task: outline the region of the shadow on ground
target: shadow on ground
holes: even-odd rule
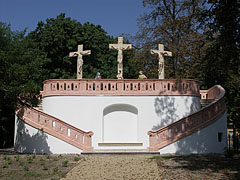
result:
[[[171,171],[175,171],[179,169],[190,171],[193,173],[198,173],[201,171],[206,171],[210,173],[219,173],[225,175],[228,179],[239,180],[240,178],[240,154],[236,155],[232,158],[228,158],[223,155],[214,154],[211,155],[187,155],[165,156],[158,156],[155,158],[157,161],[158,166],[166,168]],[[167,165],[166,161],[175,161],[174,165]]]

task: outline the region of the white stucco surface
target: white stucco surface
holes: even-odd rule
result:
[[[14,146],[14,150],[21,153],[31,153],[44,154],[42,153],[49,154],[73,154],[78,153],[78,154],[82,152],[83,151],[55,137],[41,131],[27,124],[23,121],[21,120],[17,117],[15,117],[15,135]]]
[[[223,114],[221,118],[219,119],[214,123],[209,126],[206,127],[195,133],[180,140],[165,147],[159,150],[160,154],[173,153],[185,154],[196,153],[204,154],[205,153],[222,153],[224,152],[224,148],[227,147],[227,123],[226,114],[227,113]],[[220,143],[218,140],[218,133],[222,133],[222,140]]]
[[[199,110],[200,108],[200,101],[199,97],[183,96],[52,96],[43,98],[43,111],[64,121],[84,131],[93,131],[92,142],[94,149],[103,149],[107,147],[98,146],[98,143],[105,143],[109,142],[116,143],[143,143],[143,147],[135,147],[129,146],[124,148],[139,148],[146,149],[149,145],[149,137],[146,133],[150,130],[156,130],[169,124],[174,122],[179,119]]]

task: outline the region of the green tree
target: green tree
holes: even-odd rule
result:
[[[240,1],[220,0],[212,0],[208,2],[210,7],[206,14],[208,19],[207,23],[208,31],[206,31],[210,42],[207,51],[204,64],[205,64],[204,72],[204,80],[209,88],[210,87],[215,84],[219,84],[223,86],[226,90],[226,96],[228,111],[228,123],[235,128],[240,128],[240,87],[240,69],[239,38],[240,40],[239,32],[240,22],[239,24],[240,10]]]
[[[25,31],[21,32],[12,32],[9,25],[4,23],[0,23],[0,106],[0,148],[12,146],[13,142],[14,122],[15,110],[19,104],[32,106],[36,106],[38,102],[38,96],[39,92],[42,88],[42,82],[47,79],[56,78],[76,78],[76,59],[69,58],[69,52],[76,51],[78,44],[83,44],[85,49],[91,50],[91,56],[84,56],[84,63],[83,72],[85,78],[94,78],[96,73],[100,71],[103,78],[116,78],[117,70],[117,51],[109,50],[109,43],[117,43],[117,38],[110,37],[99,25],[96,26],[89,23],[81,24],[75,20],[69,18],[65,18],[65,14],[61,14],[55,18],[46,19],[46,23],[39,22],[36,29],[27,35]],[[131,62],[134,56],[135,50],[124,52],[124,77],[130,78],[135,76],[134,66]]]
[[[0,23],[0,77],[1,75],[0,84],[0,136],[1,140],[0,147],[6,147],[12,145],[13,140],[14,120],[14,116],[17,105],[23,103],[29,105],[37,105],[38,101],[38,95],[41,88],[41,83],[44,78],[45,72],[42,66],[47,60],[46,55],[39,50],[34,42],[30,39],[25,37],[25,32],[12,32],[9,25],[4,23]]]
[[[166,77],[170,78],[194,78],[201,79],[201,61],[206,42],[204,34],[202,32],[203,30],[199,20],[202,11],[205,7],[203,1],[189,0],[174,0],[170,1],[164,0],[143,0],[143,5],[149,8],[150,11],[139,18],[139,26],[140,30],[137,36],[139,48],[142,46],[142,50],[140,51],[139,58],[144,60],[143,64],[145,68],[147,68],[149,75],[153,77],[157,77],[157,57],[150,55],[150,48],[157,49],[157,45],[160,43],[165,45],[165,49],[169,50],[173,53],[173,57],[165,57],[165,69]]]
[[[116,78],[117,70],[117,63],[116,59],[117,53],[116,51],[109,50],[109,43],[114,43],[117,41],[112,37],[107,35],[107,33],[102,29],[100,25],[95,25],[88,23],[82,24],[70,18],[66,18],[63,13],[55,18],[46,19],[46,23],[42,22],[39,22],[36,29],[28,35],[33,39],[38,45],[41,50],[46,53],[50,61],[46,63],[44,68],[49,71],[49,79],[56,78],[76,78],[76,71],[77,61],[73,58],[69,58],[69,52],[76,51],[79,44],[83,44],[84,50],[91,50],[91,55],[84,56],[83,74],[83,78],[95,78],[96,72],[100,72],[103,78]],[[128,61],[131,57],[133,53],[129,53],[123,60],[127,62],[124,64],[126,76],[124,77],[131,77],[131,73],[128,67],[129,66]]]

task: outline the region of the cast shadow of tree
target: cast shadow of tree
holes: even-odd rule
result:
[[[191,139],[188,138],[188,136],[184,138],[183,138],[179,141],[177,141],[175,147],[176,145],[176,154],[182,154],[199,153],[203,154],[205,153],[209,153],[209,149],[214,149],[214,147],[215,143],[211,143],[209,137],[210,136],[214,136],[214,134],[204,133],[201,132],[203,131],[198,131],[191,135]]]
[[[190,105],[189,109],[187,113],[185,113],[184,117],[189,116],[189,115],[198,111],[201,109],[200,101],[200,97],[199,99],[193,99],[185,98],[184,102],[186,106],[187,105],[190,104]],[[190,101],[192,102],[189,102]]]
[[[154,107],[155,107],[155,111],[157,115],[161,120],[158,124],[154,125],[153,124],[152,130],[155,131],[161,128],[170,124],[179,119],[179,117],[176,113],[177,110],[174,105],[175,105],[175,99],[172,97],[166,96],[164,96],[160,98],[159,97],[155,98]]]
[[[17,118],[17,127],[14,128],[17,128],[17,132],[16,137],[14,149],[19,152],[24,153],[28,153],[47,154],[52,154],[51,150],[50,152],[50,147],[48,146],[47,139],[48,138],[46,134],[43,131],[39,130],[38,131],[36,134],[30,135],[28,130],[25,125],[24,121],[23,121],[19,118]]]
[[[158,97],[156,98],[154,103],[155,111],[157,115],[161,120],[158,124],[153,126],[151,130],[155,131],[172,123],[180,119],[180,118],[177,114],[177,109],[176,105],[175,98],[170,96],[163,96],[160,98]],[[185,117],[186,117],[191,114],[200,110],[200,100],[198,99],[194,99],[184,98],[185,107],[189,107],[188,106],[189,103],[190,105],[189,109],[186,109],[187,112],[182,116]]]
[[[199,173],[199,171],[204,171],[210,173],[221,173],[225,175],[230,179],[239,179],[240,175],[240,165],[239,167],[240,161],[240,157],[238,156],[232,159],[233,158],[228,158],[223,155],[215,154],[200,155],[194,154],[190,154],[192,155],[179,155],[166,157],[176,162],[177,163],[173,166],[167,166],[168,170],[174,170],[181,169],[194,172]]]

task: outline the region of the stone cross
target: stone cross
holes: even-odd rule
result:
[[[89,55],[91,54],[91,50],[87,50],[83,51],[83,45],[78,45],[78,50],[75,52],[71,52],[69,53],[69,57],[77,57],[75,56],[79,57],[77,59],[77,79],[82,79],[82,71],[83,61],[83,57],[81,57],[85,55]]]
[[[131,49],[132,47],[132,45],[130,44],[123,44],[123,37],[118,37],[118,44],[109,44],[109,49],[118,50],[118,55],[117,59],[118,63],[118,71],[117,78],[119,79],[123,79],[123,61],[122,63],[123,59],[123,50]]]
[[[164,56],[172,56],[172,52],[168,51],[164,51],[164,46],[163,44],[159,44],[159,49],[157,50],[152,50],[151,48],[151,54],[158,54],[159,58],[159,71],[158,69],[159,73],[158,71],[159,75],[159,79],[164,79]]]

